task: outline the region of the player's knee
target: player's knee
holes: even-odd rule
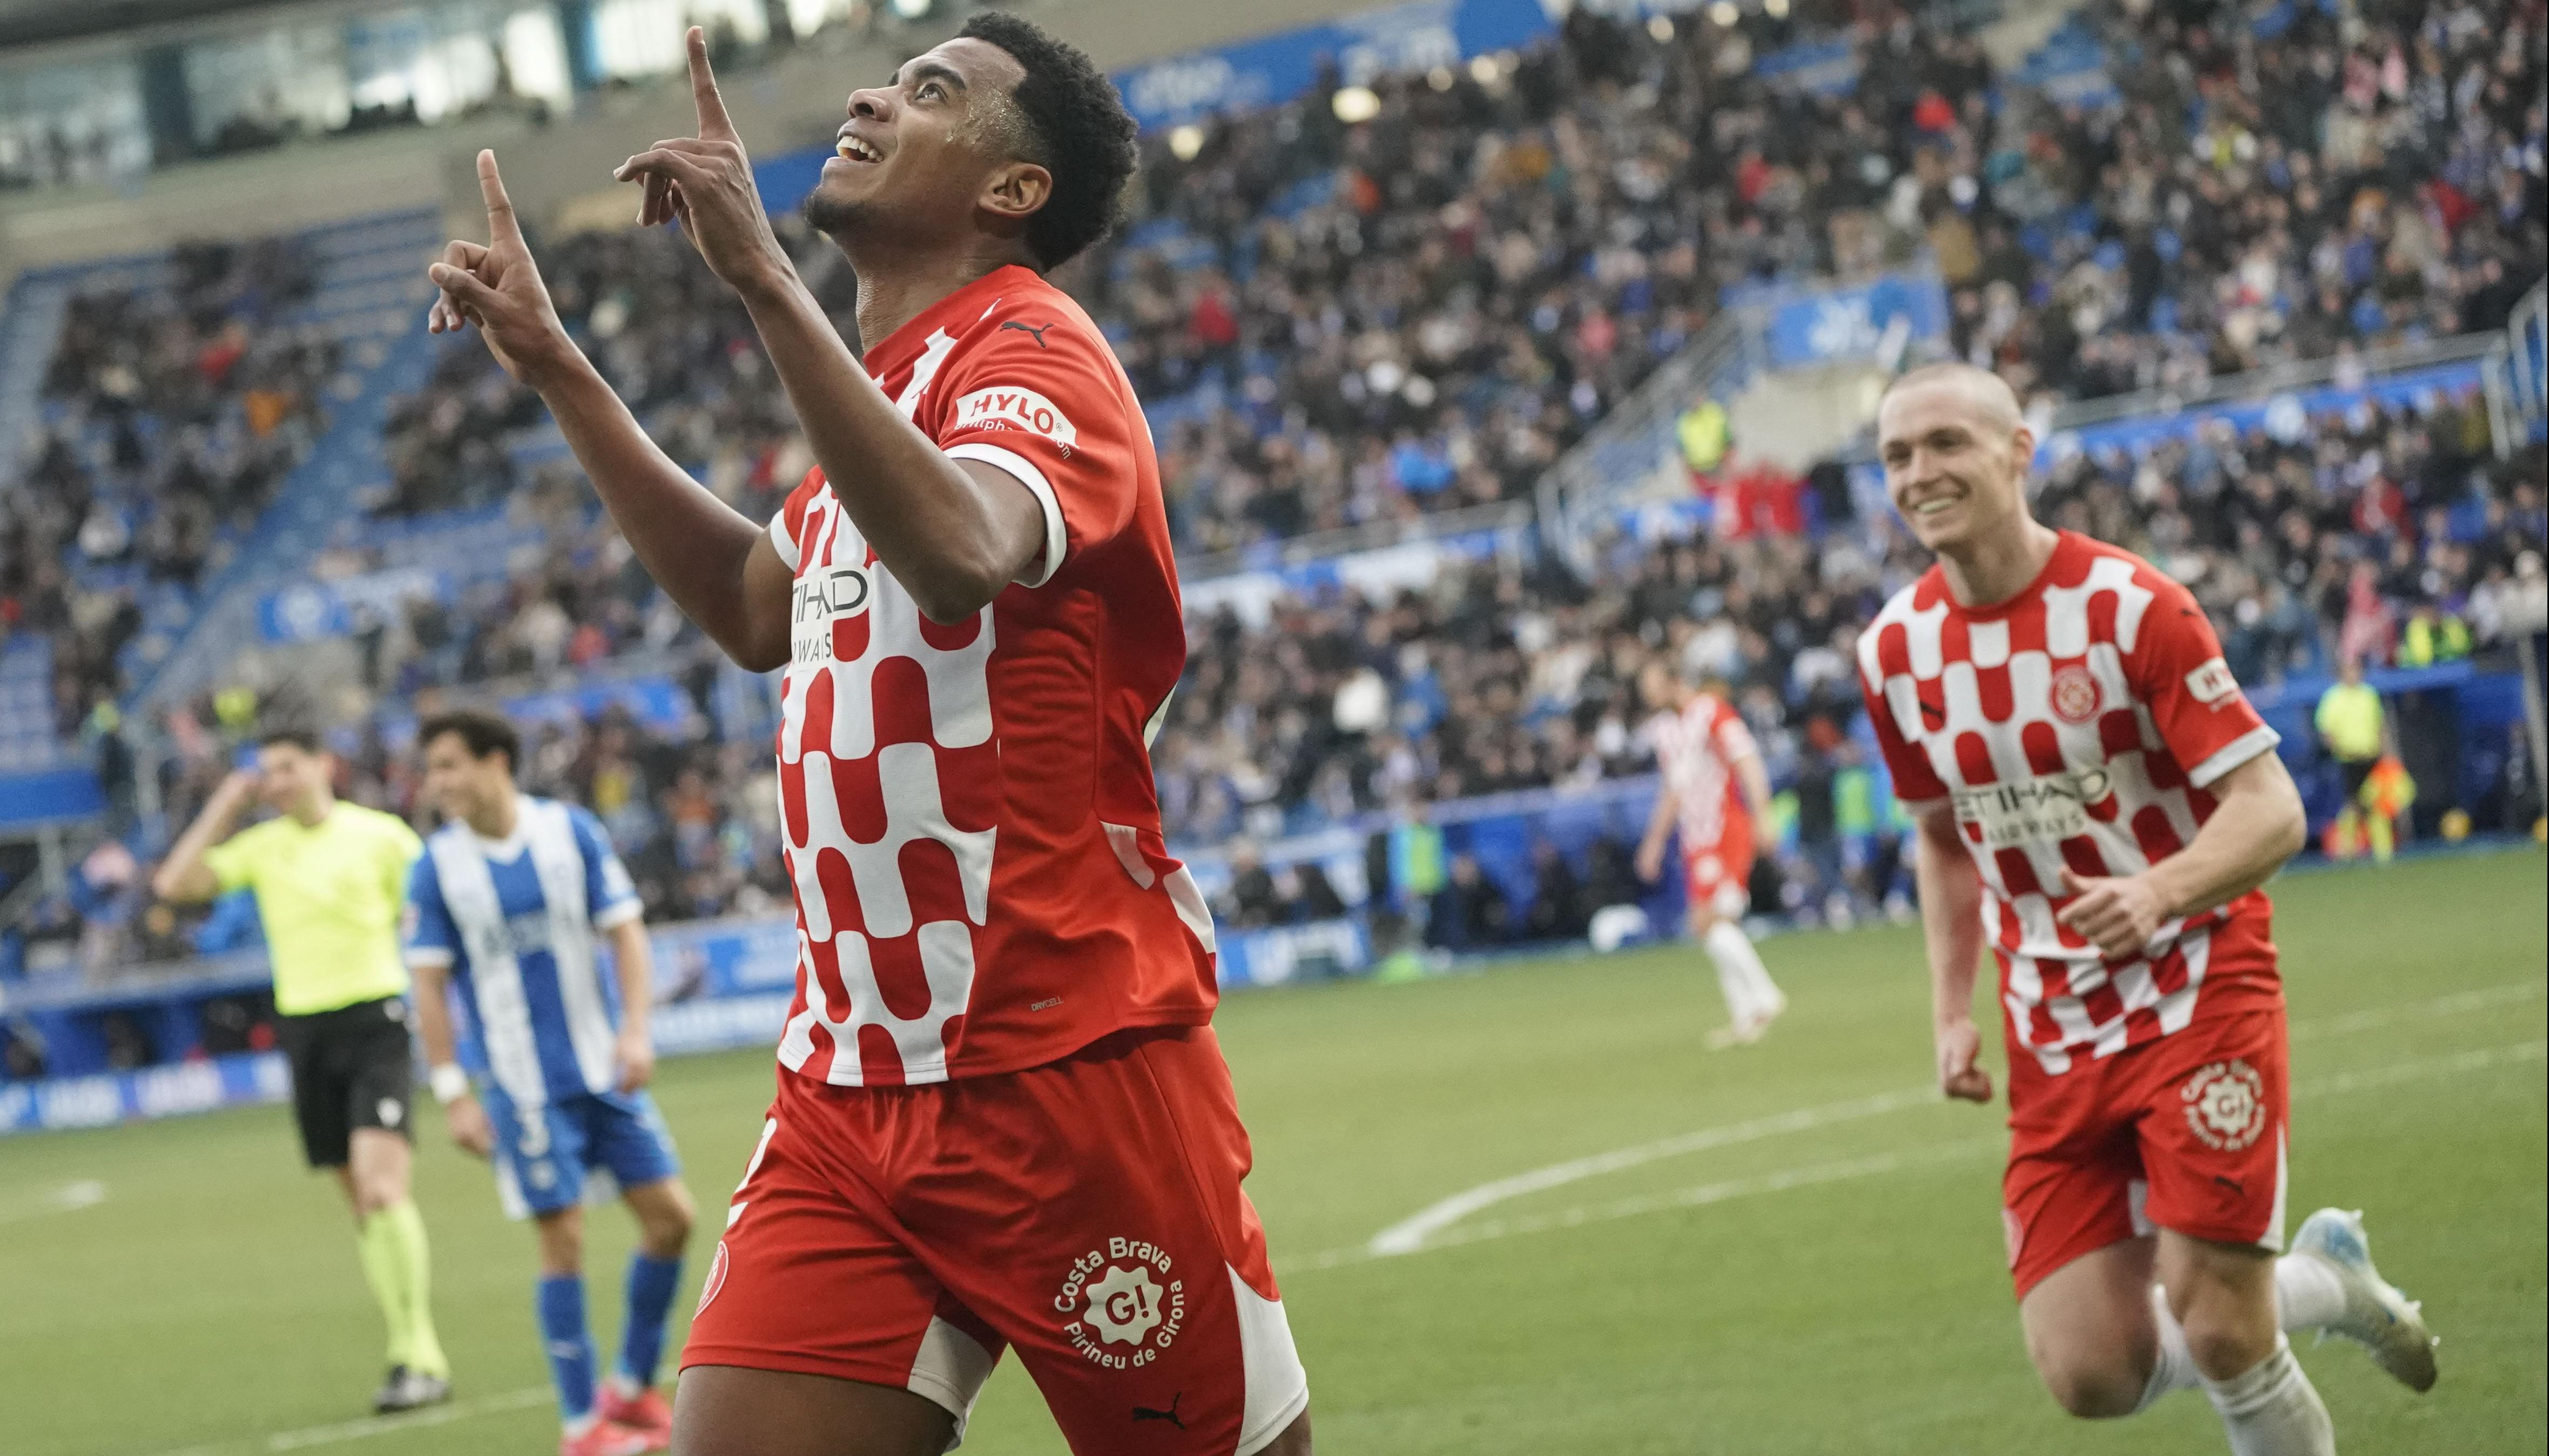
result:
[[[2119,1367],[2085,1364],[2039,1365],[2039,1374],[2051,1398],[2070,1415],[2086,1419],[2115,1418],[2132,1413],[2138,1405],[2148,1378]]]
[[[681,1252],[689,1242],[696,1226],[695,1210],[689,1199],[685,1196],[665,1202],[664,1206],[651,1210],[641,1221],[641,1236],[649,1253],[658,1257],[671,1257]]]
[[[2042,1383],[2057,1405],[2072,1416],[2089,1419],[2109,1418],[2130,1413],[2138,1405],[2149,1375],[2146,1369],[2136,1369],[2124,1351],[2096,1341],[2083,1348],[2078,1342],[2047,1339],[2030,1330],[2029,1353]]]
[[[2188,1352],[2199,1371],[2214,1381],[2227,1380],[2252,1369],[2273,1353],[2278,1330],[2271,1320],[2261,1322],[2242,1312],[2229,1318],[2199,1307],[2189,1311],[2183,1326]]]
[[[405,1200],[404,1181],[376,1173],[355,1176],[352,1182],[352,1198],[358,1219],[365,1220],[392,1209]]]
[[[542,1272],[546,1274],[573,1273],[581,1269],[583,1249],[580,1218],[576,1217],[576,1210],[571,1208],[542,1216],[537,1221],[537,1238]]]

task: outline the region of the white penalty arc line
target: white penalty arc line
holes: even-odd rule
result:
[[[1865,1119],[1941,1101],[1934,1086],[1895,1090],[1712,1128],[1558,1163],[1481,1184],[1437,1202],[1372,1235],[1364,1252],[1373,1257],[1404,1255],[1428,1246],[1447,1229],[1491,1207],[1522,1197],[1664,1159]],[[2454,1016],[2541,997],[2545,983],[2527,979],[2394,1007],[2368,1009],[2295,1026],[2288,1035],[2295,1042],[2393,1026],[2403,1019]]]
[[[1321,1270],[1460,1247],[1522,1234],[1550,1231],[1661,1212],[1696,1208],[1752,1196],[1875,1176],[2006,1149],[2006,1136],[1997,1133],[1983,1137],[1953,1139],[1857,1158],[1829,1161],[1538,1215],[1480,1222],[1451,1230],[1403,1253],[1382,1253],[1369,1244],[1332,1250],[1298,1262],[1286,1261],[1277,1274]],[[2306,1100],[2549,1059],[2549,1041],[2533,1041],[2313,1079],[2294,1088],[2293,1099]]]
[[[1373,1235],[1368,1249],[1377,1257],[1415,1252],[1442,1230],[1486,1208],[1526,1195],[1669,1158],[1868,1118],[1939,1101],[1935,1088],[1916,1087],[1777,1114],[1561,1162],[1476,1186],[1439,1202]]]

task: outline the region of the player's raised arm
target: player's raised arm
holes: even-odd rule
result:
[[[789,574],[763,530],[696,482],[656,445],[568,334],[556,314],[520,230],[491,150],[478,156],[479,177],[489,216],[490,243],[453,242],[430,272],[441,293],[431,326],[440,331],[475,322],[503,367],[539,393],[613,518],[654,580],[736,662],[757,672],[777,668],[787,656]]]
[[[699,136],[667,139],[623,162],[615,176],[667,189],[670,209],[709,266],[744,301],[833,493],[883,564],[930,618],[944,622],[968,617],[1034,566],[1045,545],[1044,518],[1037,500],[1018,479],[991,465],[951,459],[876,387],[801,280],[770,227],[744,150],[722,106],[700,30],[693,28],[688,41]],[[1010,201],[1023,217],[1044,202],[1051,179],[1042,167],[1019,167],[1032,175]]]

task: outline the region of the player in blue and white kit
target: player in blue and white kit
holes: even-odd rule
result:
[[[409,962],[417,983],[418,1019],[434,1092],[456,1143],[493,1161],[507,1214],[536,1219],[539,1248],[538,1319],[564,1415],[561,1456],[629,1456],[670,1446],[670,1409],[653,1385],[694,1212],[669,1136],[646,1090],[655,1059],[647,1029],[652,969],[637,895],[598,820],[587,810],[517,792],[519,735],[500,716],[467,708],[431,717],[419,728],[426,793],[446,818],[411,873]],[[589,1170],[610,1174],[641,1229],[627,1275],[624,1344],[616,1369],[598,1385],[582,1281],[582,1202]],[[467,1021],[470,1065],[455,1058],[454,1010]],[[607,938],[616,976],[604,974],[599,949]]]

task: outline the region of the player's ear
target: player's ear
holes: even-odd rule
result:
[[[1007,221],[1021,224],[1044,206],[1052,194],[1053,178],[1049,170],[1033,161],[1015,160],[997,167],[986,181],[979,203],[982,208]]]

